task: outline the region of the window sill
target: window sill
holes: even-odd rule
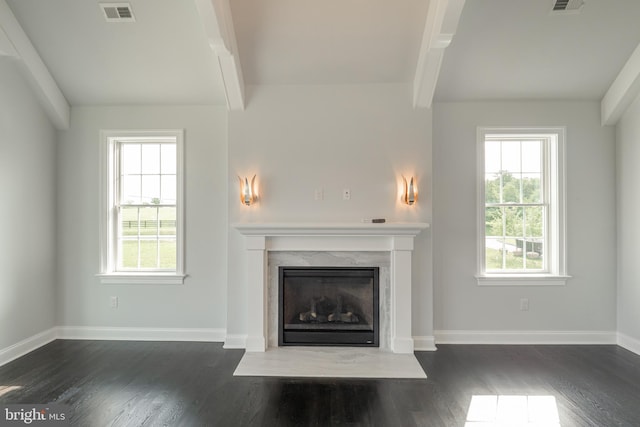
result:
[[[186,276],[185,274],[167,273],[103,273],[95,275],[100,279],[101,284],[123,284],[146,285],[182,285]]]
[[[498,275],[484,274],[486,275],[476,276],[478,286],[562,286],[566,285],[566,281],[571,278],[571,276],[565,275],[555,275],[549,274],[529,275],[531,274],[523,275]]]

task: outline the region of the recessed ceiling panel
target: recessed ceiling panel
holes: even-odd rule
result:
[[[105,14],[98,1],[58,0],[8,0],[9,5],[71,105],[140,104],[207,104],[226,105],[220,72],[208,45],[194,2],[169,0],[133,0],[128,2],[135,17],[135,22],[107,22]]]
[[[245,80],[247,84],[339,84],[412,82],[415,66],[424,27],[428,1],[422,0],[270,0],[266,1],[234,0],[231,4],[235,28]]]
[[[487,100],[508,99],[601,99],[640,41],[640,0],[586,0],[578,13],[552,13],[553,1],[493,0],[472,1],[468,0],[465,4],[456,35],[446,50],[435,95],[435,101]]]

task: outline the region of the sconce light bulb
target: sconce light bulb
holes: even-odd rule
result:
[[[254,190],[254,186],[256,175],[254,175],[249,183],[249,181],[247,177],[244,178],[244,180],[238,176],[240,184],[240,197],[241,201],[244,205],[249,206],[255,201],[256,197]]]
[[[414,177],[411,177],[409,183],[403,175],[404,191],[404,203],[408,205],[414,205],[417,200],[417,191],[416,187],[414,183]]]

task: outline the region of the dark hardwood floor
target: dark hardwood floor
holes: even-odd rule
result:
[[[19,387],[0,396],[0,405],[11,403],[60,403],[68,405],[72,425],[92,427],[99,426],[464,426],[472,395],[555,396],[561,426],[640,426],[640,357],[617,346],[498,346],[440,345],[438,352],[417,352],[416,356],[428,374],[428,380],[314,379],[249,377],[232,377],[233,372],[243,353],[239,350],[224,350],[218,343],[81,341],[57,340],[0,368],[0,395],[4,387]]]

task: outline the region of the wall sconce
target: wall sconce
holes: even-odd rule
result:
[[[405,204],[410,205],[414,205],[417,200],[418,196],[418,192],[416,184],[414,182],[414,177],[411,177],[409,183],[407,183],[407,179],[403,176],[404,191],[402,199]]]
[[[240,184],[240,199],[242,204],[249,206],[257,200],[257,196],[254,189],[254,186],[256,175],[254,175],[250,182],[246,176],[244,180],[238,176]]]

